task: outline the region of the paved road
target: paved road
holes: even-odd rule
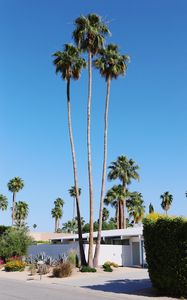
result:
[[[142,289],[140,294],[137,292],[131,294],[128,290],[123,293],[120,293],[114,289],[113,292],[106,291],[105,289],[93,289],[64,284],[48,284],[38,281],[39,282],[29,281],[23,281],[11,279],[4,279],[0,278],[0,300],[44,300],[48,299],[57,300],[99,300],[97,299],[106,300],[118,300],[143,300],[157,299],[147,292],[148,288],[145,293]],[[168,298],[157,297],[159,300]],[[133,288],[130,286],[131,290]]]

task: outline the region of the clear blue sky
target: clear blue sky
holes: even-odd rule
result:
[[[0,212],[0,223],[11,224],[10,211],[12,196],[7,189],[7,182],[15,176],[19,176],[25,180],[25,188],[17,195],[17,200],[28,201],[30,209],[28,224],[32,226],[36,222],[39,231],[53,230],[54,224],[50,214],[54,199],[61,196],[65,201],[63,223],[72,217],[72,200],[68,194],[68,190],[73,183],[72,163],[67,126],[65,83],[55,73],[51,55],[57,50],[62,49],[64,43],[72,42],[71,35],[73,28],[73,20],[81,14],[96,13],[102,16],[108,23],[113,36],[107,42],[119,43],[121,52],[130,55],[131,60],[126,77],[112,82],[110,103],[109,126],[108,164],[122,154],[134,159],[140,167],[141,183],[134,183],[128,188],[132,191],[137,190],[143,194],[146,206],[151,202],[157,211],[161,211],[160,204],[160,195],[167,190],[173,194],[174,199],[170,214],[187,216],[187,200],[184,194],[187,189],[187,46],[187,0],[157,0],[153,1],[147,0],[91,0],[68,1],[52,0],[0,0],[0,35],[1,39],[0,54],[0,138],[1,142],[0,153],[0,192],[9,198],[9,208],[7,212]],[[79,182],[82,189],[81,205],[83,217],[88,221],[88,194],[86,136],[87,74],[85,70],[80,81],[72,84],[72,115],[78,164]],[[93,166],[95,219],[98,219],[103,143],[103,118],[105,94],[105,83],[94,70],[93,79],[92,125],[91,129]],[[107,182],[107,189],[114,183]],[[111,216],[115,213],[111,209]]]

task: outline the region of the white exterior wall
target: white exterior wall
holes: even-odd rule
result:
[[[33,245],[28,247],[28,255],[32,255],[34,256],[42,252],[45,252],[45,254],[50,256],[54,258],[58,258],[58,256],[63,254],[68,255],[68,253],[72,250],[76,250],[78,255],[79,255],[79,247],[78,242],[74,242],[70,244],[49,244]]]
[[[130,246],[122,245],[100,245],[100,252],[98,265],[102,265],[107,261],[115,262],[116,263],[120,266],[130,266],[132,265],[131,260],[131,248]],[[84,246],[86,258],[88,257],[88,244],[84,245]],[[95,250],[95,244],[94,246],[94,252]]]

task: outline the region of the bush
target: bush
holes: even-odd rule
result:
[[[24,230],[12,228],[10,228],[5,231],[3,235],[0,235],[0,256],[2,259],[6,259],[13,256],[22,256],[27,254],[28,245],[32,243],[32,241],[30,237],[28,236],[26,231]]]
[[[108,265],[115,268],[118,268],[119,266],[117,263],[109,261],[107,261],[103,264],[106,265]]]
[[[5,271],[10,272],[19,271],[23,271],[25,268],[26,264],[20,260],[11,260],[13,261],[8,261],[5,265]]]
[[[187,221],[181,218],[177,218],[159,217],[156,221],[149,218],[144,219],[144,241],[145,245],[146,257],[150,278],[154,287],[159,290],[159,292],[165,295],[170,296],[187,297]]]
[[[35,264],[31,264],[29,267],[30,275],[31,276],[35,275],[37,271],[36,266]]]
[[[50,271],[50,266],[44,263],[45,264],[38,265],[38,273],[41,275],[45,275],[49,273]]]
[[[72,265],[69,261],[65,261],[67,262],[64,262],[53,268],[53,276],[58,278],[69,277],[72,273]]]
[[[103,266],[103,270],[106,272],[113,272],[113,270],[110,265],[110,264],[105,263]]]
[[[79,262],[76,250],[71,250],[69,253],[68,258],[67,258],[70,263],[75,267],[78,267],[79,266]]]
[[[12,227],[8,226],[0,225],[0,235],[4,234],[6,231],[7,230],[11,228]]]
[[[92,268],[88,266],[82,266],[80,270],[80,272],[92,272],[93,273],[98,271],[94,268]]]

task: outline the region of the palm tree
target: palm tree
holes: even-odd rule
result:
[[[128,198],[127,201],[127,207],[129,214],[130,217],[134,217],[133,218],[135,224],[140,222],[142,219],[144,215],[145,211],[145,206],[143,205],[144,201],[143,202],[142,194],[137,192],[132,192],[134,193],[130,193]]]
[[[59,222],[63,215],[63,213],[62,209],[64,204],[64,200],[60,198],[58,198],[54,201],[54,205],[55,205],[53,209],[51,210],[51,214],[54,219],[55,217],[55,231],[56,233],[59,227],[60,227]]]
[[[37,228],[37,224],[33,224],[33,229],[35,230]]]
[[[131,183],[132,179],[139,180],[139,175],[137,171],[139,169],[138,165],[136,165],[135,161],[131,159],[129,159],[125,156],[119,156],[116,161],[112,162],[110,166],[109,167],[110,170],[108,174],[108,179],[111,180],[119,179],[121,182],[123,186],[124,190],[124,194],[125,194],[127,186],[128,185]],[[124,197],[123,206],[123,228],[126,228],[126,201]]]
[[[108,220],[109,216],[109,210],[105,207],[103,208],[102,221],[104,222]]]
[[[12,226],[14,225],[15,213],[15,209],[16,197],[16,193],[20,191],[24,186],[24,181],[19,177],[15,177],[9,181],[7,187],[8,185],[9,192],[10,190],[13,194],[12,209]]]
[[[105,78],[107,84],[106,95],[105,107],[104,124],[104,138],[103,161],[102,180],[100,200],[99,223],[98,233],[96,246],[94,258],[94,266],[97,266],[98,264],[99,253],[101,240],[102,220],[102,216],[104,201],[105,187],[106,173],[107,151],[107,147],[108,125],[108,113],[109,105],[110,87],[112,79],[117,79],[119,75],[124,75],[126,71],[127,67],[128,56],[124,55],[120,55],[118,50],[118,46],[114,44],[109,44],[106,48],[99,51],[99,57],[94,62],[95,67],[100,71],[101,76]]]
[[[167,211],[168,211],[171,205],[173,200],[173,197],[168,191],[166,192],[159,197],[162,199],[161,206],[163,210],[165,210],[167,216]]]
[[[122,185],[115,185],[110,189],[109,189],[104,200],[104,202],[106,205],[110,205],[109,204],[113,207],[115,207],[116,211],[117,228],[120,229],[124,228],[123,227],[123,221],[122,219],[123,215],[122,211],[123,209],[123,205],[124,199],[126,195],[125,194],[124,189]]]
[[[75,219],[75,212],[76,198],[76,191],[75,186],[72,186],[69,190],[69,192],[70,196],[74,198],[73,209],[73,219]],[[81,188],[78,189],[79,193],[79,197],[81,194]]]
[[[154,208],[152,204],[153,203],[150,203],[149,208],[149,214],[154,213]]]
[[[86,67],[86,63],[84,59],[79,56],[79,50],[71,44],[65,44],[63,52],[59,51],[54,54],[55,58],[53,62],[56,68],[56,73],[60,73],[62,75],[62,79],[67,81],[67,101],[68,121],[68,125],[69,131],[70,141],[72,156],[73,167],[74,179],[74,184],[76,191],[76,203],[77,209],[78,225],[79,243],[81,263],[82,265],[86,265],[85,252],[84,254],[82,235],[81,221],[80,206],[80,200],[79,193],[78,180],[76,160],[75,149],[74,145],[72,128],[71,119],[70,93],[70,83],[71,79],[77,80],[80,78],[81,70]]]
[[[8,204],[8,202],[7,197],[1,194],[0,195],[0,210],[5,211],[3,210],[7,210]]]
[[[70,220],[65,223],[64,223],[62,228],[63,232],[69,233],[73,233],[77,232],[77,222],[74,218],[73,220]]]
[[[93,56],[97,54],[100,49],[104,47],[105,38],[109,33],[107,26],[102,22],[101,17],[95,14],[89,14],[86,16],[82,16],[78,17],[75,21],[75,29],[73,32],[73,37],[77,46],[84,52],[88,52],[88,94],[87,117],[87,144],[88,166],[89,188],[90,215],[90,232],[89,241],[88,260],[88,264],[91,268],[93,265],[93,193],[92,170],[91,148],[90,127],[91,102],[92,94],[92,62]]]
[[[29,208],[27,203],[23,201],[18,201],[17,203],[16,201],[15,210],[15,218],[16,224],[18,227],[22,227],[24,225],[24,221],[25,221],[27,217],[29,212]]]

